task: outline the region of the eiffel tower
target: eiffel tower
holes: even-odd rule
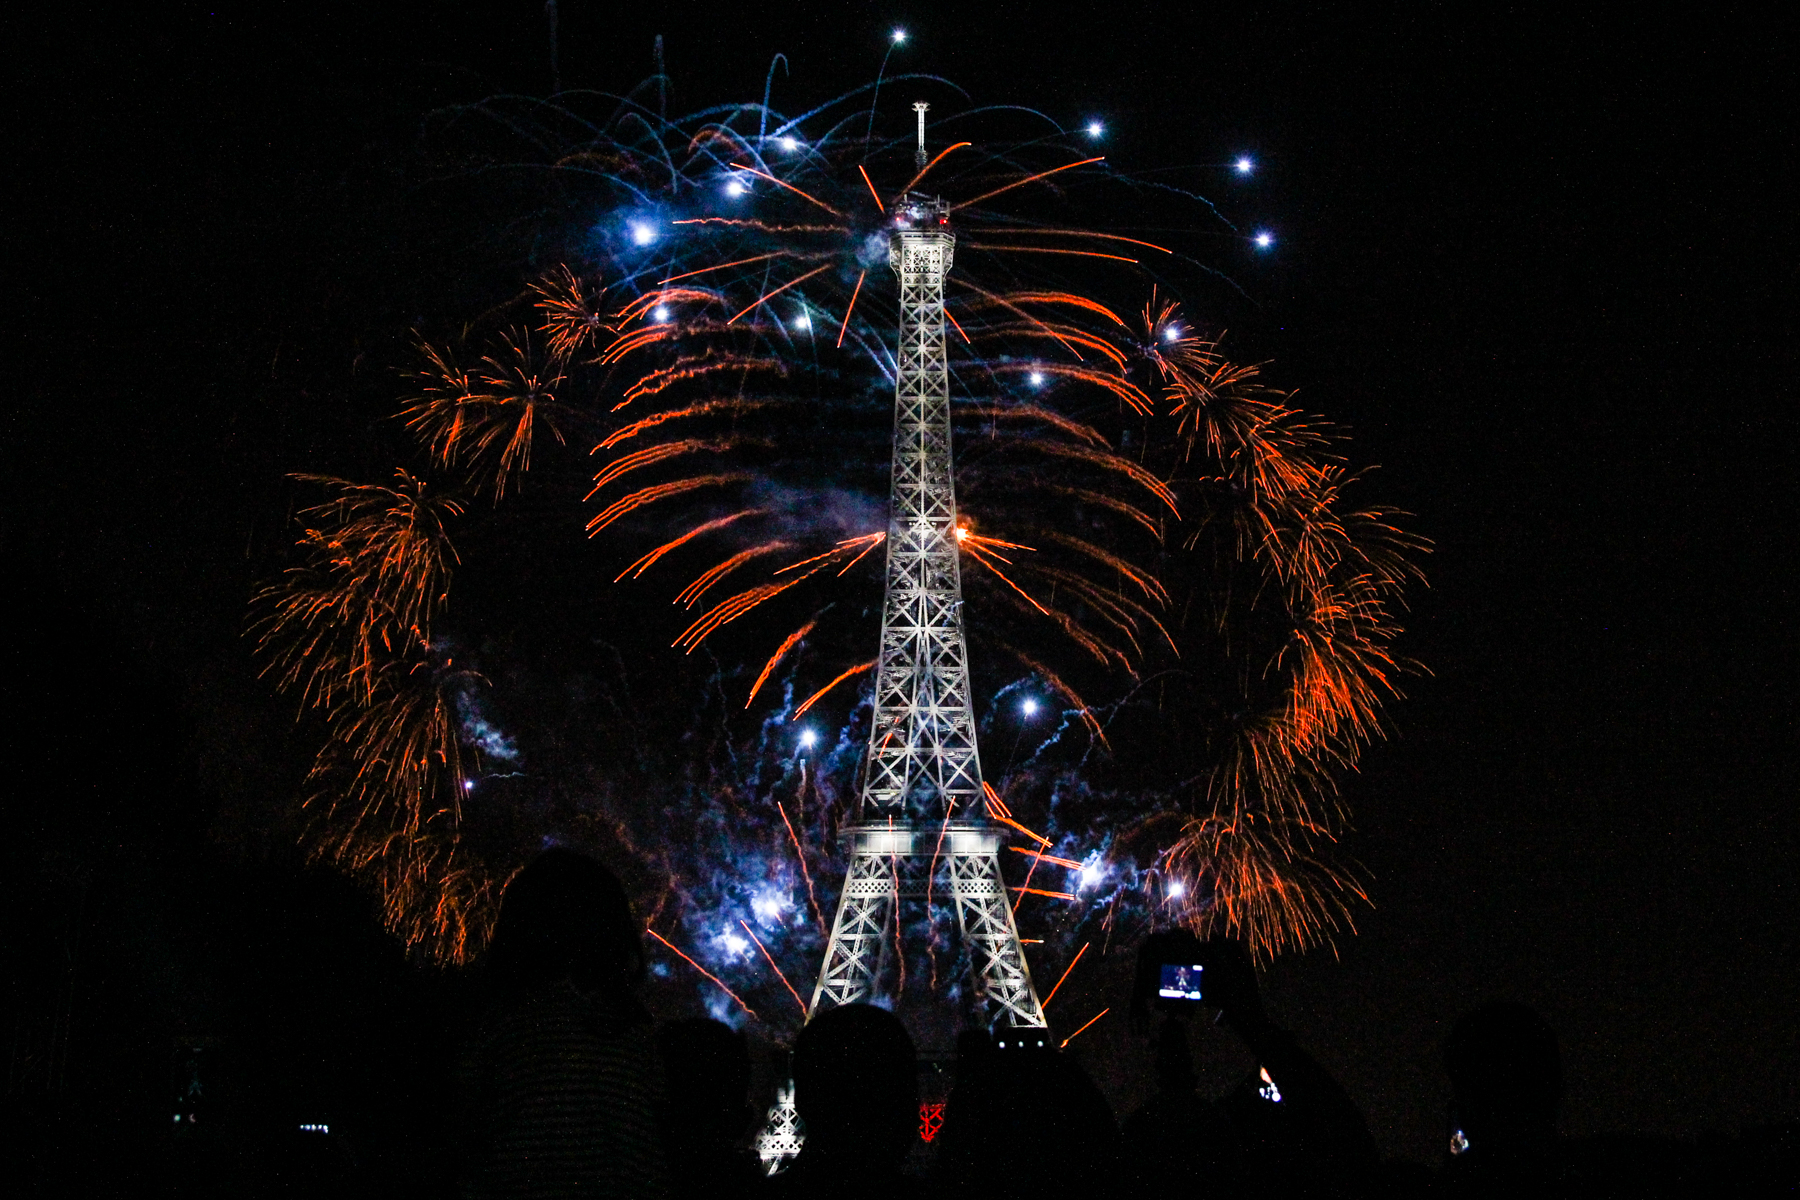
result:
[[[999,832],[987,821],[963,627],[943,295],[954,252],[948,205],[936,198],[908,194],[895,207],[889,259],[901,285],[894,444],[882,631],[866,772],[855,823],[842,830],[850,860],[824,959],[807,1013],[879,997],[888,953],[904,954],[898,910],[902,902],[948,896],[970,955],[974,997],[986,1023],[1047,1034],[1047,1024],[1030,975],[998,863]],[[798,1153],[803,1140],[788,1083],[771,1108],[756,1150],[771,1174]],[[917,167],[925,167],[925,103],[918,103]]]
[[[945,331],[944,282],[953,262],[955,240],[944,201],[910,194],[897,203],[888,259],[901,284],[895,426],[883,617],[866,772],[856,822],[843,833],[850,859],[828,946],[807,1014],[879,995],[887,948],[902,954],[896,908],[904,901],[946,896],[951,901],[971,962],[973,993],[987,1023],[1041,1029],[1047,1025],[1026,963],[998,860],[999,833],[984,817],[984,797],[963,624]],[[924,166],[924,104],[914,105],[919,115],[918,164]]]

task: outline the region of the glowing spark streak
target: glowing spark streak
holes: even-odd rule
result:
[[[846,333],[849,320],[853,311],[867,272],[865,271],[860,274],[844,317],[836,343],[837,347],[841,346]]]
[[[746,412],[767,406],[770,401],[728,399],[708,401],[654,414],[622,427],[597,445],[590,454],[613,447],[623,441],[628,440],[649,429],[672,420],[703,416],[722,411]]]
[[[990,784],[984,780],[982,784],[986,799],[987,805],[990,815],[1010,817],[1012,813],[1000,796]]]
[[[1008,849],[1021,854],[1030,855],[1049,863],[1071,869],[1080,869],[1083,865],[1079,862],[1059,857],[1022,847],[1010,846]]]
[[[740,924],[756,945],[778,977],[793,997],[800,1008],[803,1017],[806,1011],[805,1005],[801,998],[777,964],[770,953],[748,924],[740,918]]]
[[[1096,156],[1026,177],[971,199],[952,206],[950,211],[954,212],[1027,184],[1076,167],[1104,161],[1105,156]]]
[[[859,164],[858,169],[870,193],[875,200],[880,211],[885,214],[885,206],[881,199],[865,169]]]
[[[1041,1007],[1047,1008],[1053,998],[1091,944],[1087,942],[1072,960],[1059,980],[1042,1002]]]
[[[1059,1049],[1067,1047],[1068,1043],[1110,1011],[1110,1007],[1104,1009],[1060,1043]]]
[[[698,450],[709,449],[720,451],[728,449],[728,444],[712,443],[697,439],[687,439],[654,446],[624,455],[606,466],[595,478],[593,487],[584,499],[591,498],[595,492],[631,471]]]
[[[999,539],[977,535],[971,533],[966,535],[965,540],[969,542],[974,542],[984,546],[995,546],[1035,552],[1037,548],[1026,545],[1010,542]],[[1001,557],[997,553],[995,557]]]
[[[1047,228],[1038,229],[1030,228],[990,228],[982,229],[982,234],[1006,234],[1057,235],[1100,239],[1116,241],[1139,245],[1166,253],[1173,254],[1172,250],[1162,246],[1137,239],[1095,231]]]
[[[886,536],[885,532],[871,537],[868,546],[836,574],[840,577],[846,573],[884,541]]]
[[[1105,317],[1124,328],[1129,328],[1124,320],[1105,306],[1091,299],[1070,292],[1012,292],[1005,299],[1013,305],[1028,303],[1044,303],[1065,305],[1084,309]]]
[[[1009,815],[994,814],[996,819],[1031,838],[1046,848],[1054,844],[1051,840],[1030,830],[1015,820]]]
[[[879,539],[885,538],[885,533],[876,533],[842,541],[836,544],[833,549],[818,555],[794,563],[779,569],[774,573],[778,575],[828,559],[842,552],[849,547],[862,544],[866,542],[872,545]]]
[[[807,577],[803,576],[785,583],[760,585],[722,601],[680,635],[671,645],[685,647],[687,653],[691,653],[710,633],[750,611],[762,603],[796,585]]]
[[[927,875],[926,915],[931,929],[931,937],[928,946],[929,959],[931,966],[931,989],[935,992],[938,988],[938,962],[936,953],[937,941],[935,920],[932,906],[936,867],[940,857],[942,845],[950,821],[954,812],[954,801],[950,801],[942,822]]]
[[[761,1020],[757,1014],[733,991],[719,979],[653,929],[646,928],[648,933],[685,961],[702,975],[715,984],[743,1009],[753,1019]]]
[[[903,195],[910,191],[947,155],[958,149],[971,146],[972,142],[967,141],[953,144],[942,151],[929,161],[899,192]]]
[[[797,708],[790,720],[798,720],[815,704],[839,684],[852,677],[873,668],[878,660],[868,661],[845,671],[809,698]]]
[[[741,551],[705,571],[684,589],[672,603],[681,604],[690,609],[712,585],[744,563],[755,557],[787,548],[790,543],[775,541]]]
[[[1166,605],[1169,601],[1168,593],[1160,581],[1137,570],[1132,564],[1092,543],[1051,530],[1049,534],[1056,541],[1076,551],[1106,564],[1131,581],[1149,598]]]
[[[1103,449],[1109,448],[1109,444],[1103,433],[1091,426],[1077,421],[1053,410],[1032,404],[976,406],[973,410],[980,415],[1008,419],[1038,419],[1064,432]]]
[[[1027,593],[998,567],[979,549],[969,545],[970,539],[962,539],[961,544],[973,559],[985,567],[1044,616],[1051,616],[1051,612]]]
[[[613,582],[620,582],[628,573],[634,578],[639,577],[651,566],[662,557],[690,540],[731,524],[742,518],[767,514],[768,509],[749,509],[707,522],[650,552],[626,568]]]
[[[972,344],[972,340],[962,328],[960,324],[946,307],[944,314],[951,324],[963,338],[966,344]]]
[[[744,708],[749,708],[758,692],[782,658],[817,625],[816,617],[788,636],[765,665],[752,688]]]
[[[1064,892],[1039,889],[1028,887],[1015,886],[1008,889],[1025,894],[1029,894],[1074,901],[1076,897],[1072,894]]]
[[[729,473],[695,477],[647,487],[620,499],[590,521],[586,527],[591,537],[616,520],[634,510],[654,502],[704,487],[743,481],[753,477],[744,473]]]
[[[726,323],[730,325],[762,304],[783,292],[829,269],[833,265],[828,263],[809,272],[772,291],[765,294],[729,319]]]
[[[806,864],[804,852],[793,826],[780,802],[777,800],[777,807],[794,847],[802,875],[807,887],[810,905],[815,915],[816,922],[823,936],[826,928],[816,898],[813,882]]]
[[[770,259],[796,256],[790,251],[777,251],[770,253],[701,268],[664,279],[658,286],[664,286],[675,281],[710,272]]]
[[[966,241],[962,245],[971,249],[982,249],[994,252],[1031,253],[1092,257],[1136,264],[1141,260],[1133,258],[1096,252],[1044,247],[1016,246]]]
[[[703,217],[670,222],[675,225],[720,225],[732,227],[753,229],[761,232],[782,234],[803,233],[850,233],[849,229],[840,225],[775,224],[749,219],[717,217]],[[818,255],[794,255],[798,257],[821,257]]]
[[[1012,911],[1016,914],[1019,906],[1025,895],[1034,891],[1030,886],[1036,870],[1041,861],[1042,855],[1041,849],[1034,856],[1025,878],[1023,888],[1014,889],[1020,893],[1012,899]]]
[[[993,303],[1011,311],[1024,320],[1039,327],[1046,333],[1062,342],[1078,360],[1082,357],[1068,341],[1042,321],[1006,299],[987,291],[959,276],[956,281]]]
[[[1080,447],[1063,445],[1052,441],[1047,441],[1034,448],[1053,455],[1078,459],[1120,471],[1163,501],[1174,515],[1179,516],[1175,494],[1165,483],[1136,462],[1117,454]]]
[[[796,187],[759,170],[736,163],[730,165],[732,169],[743,171],[767,180],[791,191],[835,216],[844,219],[845,214]]]

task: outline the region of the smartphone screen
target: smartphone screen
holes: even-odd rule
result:
[[[1199,965],[1171,964],[1166,963],[1161,965],[1160,984],[1158,994],[1159,998],[1169,1000],[1201,1001],[1203,997],[1202,981],[1203,967]]]

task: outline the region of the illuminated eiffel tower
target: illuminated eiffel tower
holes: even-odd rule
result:
[[[998,860],[999,833],[987,822],[963,625],[945,330],[944,282],[952,266],[955,241],[944,201],[908,194],[896,206],[889,258],[901,288],[891,502],[883,618],[866,773],[856,822],[844,832],[850,863],[809,1013],[879,996],[887,949],[900,954],[896,908],[903,901],[944,895],[952,902],[970,956],[973,991],[988,1023],[1042,1029],[1046,1024],[1021,946]],[[924,105],[919,103],[919,165],[924,166]]]
[[[1041,1031],[1047,1026],[1023,952],[998,860],[999,832],[987,820],[964,636],[945,335],[944,286],[955,252],[948,205],[934,198],[908,194],[895,206],[889,260],[900,282],[900,315],[891,495],[883,619],[870,740],[856,822],[842,831],[850,860],[826,952],[807,1013],[882,996],[884,969],[903,949],[898,909],[903,902],[949,897],[970,956],[974,997],[986,1024]],[[789,1084],[771,1109],[756,1148],[768,1171],[777,1171],[803,1144]],[[925,104],[918,103],[918,166],[923,169]]]

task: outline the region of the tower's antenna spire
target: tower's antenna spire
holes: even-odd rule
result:
[[[927,156],[925,144],[925,127],[926,113],[930,106],[928,102],[919,101],[914,103],[913,107],[917,115],[917,145],[915,159],[917,168],[922,170],[927,162]]]

